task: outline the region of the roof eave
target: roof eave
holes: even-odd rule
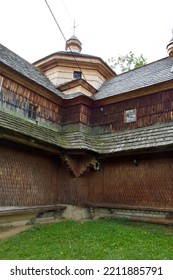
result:
[[[58,95],[58,90],[56,94],[55,92],[48,89],[42,85],[37,83],[31,79],[30,79],[27,77],[16,71],[9,66],[1,62],[0,63],[0,71],[1,75],[20,84],[21,85],[47,98],[50,97],[50,93],[51,94],[51,98],[55,101],[59,103],[63,101],[62,100],[63,97]],[[56,91],[56,88],[55,89]]]

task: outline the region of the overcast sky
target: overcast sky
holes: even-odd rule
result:
[[[173,20],[173,0],[47,0],[67,40],[73,33],[73,23],[75,19],[77,26],[76,31],[76,35],[82,43],[82,53],[84,53],[98,56],[107,61],[108,58],[126,54],[132,50],[137,56],[142,53],[147,59],[149,63],[167,56],[166,47],[172,36]],[[52,53],[64,50],[65,44],[64,39],[55,23],[47,6],[44,0],[0,0],[0,33],[1,43],[30,62],[33,62]]]

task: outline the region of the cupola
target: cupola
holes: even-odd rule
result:
[[[66,45],[65,50],[69,52],[73,52],[80,53],[82,49],[82,44],[74,34],[71,38],[66,41]]]
[[[173,28],[172,30],[172,37],[167,46],[167,51],[169,55],[169,56],[173,57]]]

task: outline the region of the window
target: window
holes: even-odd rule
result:
[[[36,117],[37,107],[31,104],[29,104],[28,113],[28,117],[34,120],[36,120]]]
[[[136,120],[136,109],[129,109],[131,110],[126,110],[124,113],[124,122],[127,123],[135,122]]]
[[[81,79],[82,77],[82,72],[78,71],[74,71],[73,76],[73,78],[77,79]]]

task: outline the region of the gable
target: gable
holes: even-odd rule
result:
[[[59,90],[65,94],[72,94],[79,93],[83,94],[87,96],[91,96],[96,93],[97,93],[97,91],[93,86],[83,79],[76,79],[69,82],[63,84],[57,87]]]

